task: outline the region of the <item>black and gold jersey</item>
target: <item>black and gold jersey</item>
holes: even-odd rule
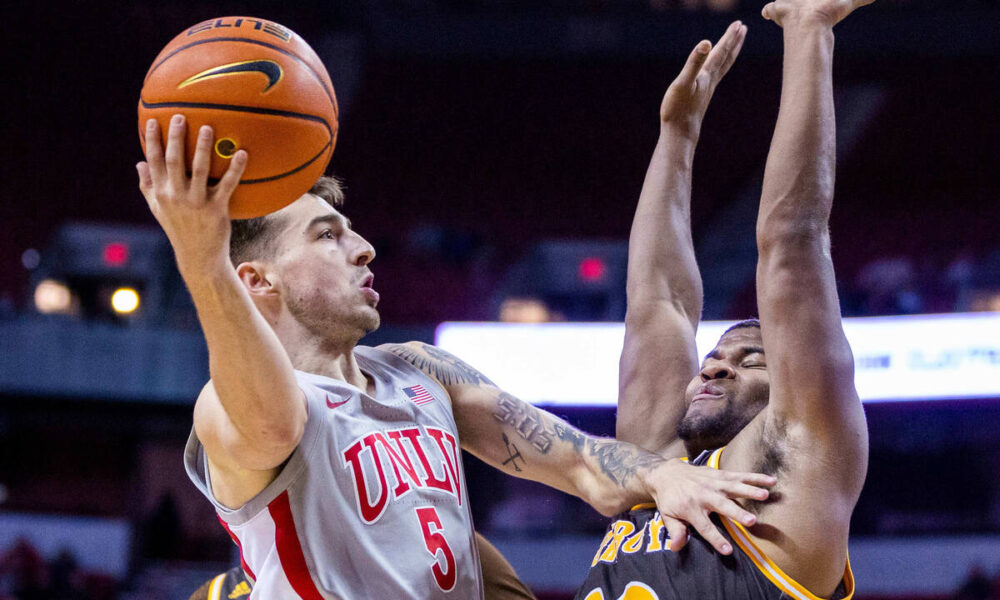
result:
[[[635,507],[613,519],[593,561],[587,579],[576,595],[576,600],[776,600],[819,600],[775,565],[753,542],[743,526],[719,515],[712,515],[713,523],[723,526],[725,536],[733,542],[734,552],[729,556],[721,555],[692,529],[687,546],[679,552],[671,552],[669,536],[655,505],[649,504]],[[853,577],[848,562],[843,581],[832,597],[837,600],[850,600],[854,591]],[[717,468],[722,448],[710,453],[706,452],[691,463]]]
[[[250,596],[252,589],[252,584],[240,567],[235,567],[218,575],[200,587],[188,600],[246,600]]]

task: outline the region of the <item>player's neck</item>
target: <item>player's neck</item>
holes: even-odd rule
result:
[[[360,339],[355,336],[346,336],[338,337],[317,335],[299,324],[274,329],[292,364],[295,369],[344,381],[370,393],[372,384],[362,372],[352,351]]]

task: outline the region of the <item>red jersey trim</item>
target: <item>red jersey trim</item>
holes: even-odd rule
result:
[[[226,522],[217,514],[217,518],[222,526],[231,538],[239,550],[241,567],[251,580],[255,582],[256,581],[256,577],[245,560],[242,545],[239,539],[231,530]]]
[[[275,543],[280,564],[293,590],[304,600],[324,600],[311,577],[297,533],[286,490],[268,504],[268,510],[275,525]]]

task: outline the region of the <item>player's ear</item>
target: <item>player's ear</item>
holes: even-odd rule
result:
[[[278,293],[274,283],[275,275],[268,272],[265,264],[255,261],[243,262],[235,268],[239,278],[252,296],[262,296]]]

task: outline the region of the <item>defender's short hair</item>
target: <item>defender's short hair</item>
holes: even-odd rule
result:
[[[269,257],[274,250],[273,245],[280,227],[280,220],[271,214],[256,218],[231,221],[230,257],[234,267],[251,260]],[[342,183],[337,177],[321,176],[308,192],[322,199],[335,208],[340,208],[344,202],[344,188]]]
[[[723,336],[734,330],[742,328],[756,328],[760,329],[761,325],[759,319],[755,318],[750,318],[738,322],[728,328],[723,332],[722,336]]]

